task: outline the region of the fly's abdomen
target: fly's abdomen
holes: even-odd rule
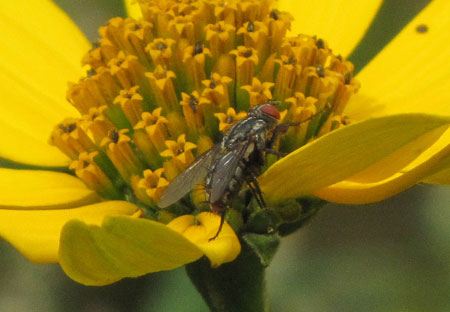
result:
[[[219,167],[213,167],[209,174],[207,175],[205,187],[206,199],[211,205],[214,212],[219,213],[225,210],[233,197],[239,192],[245,180],[244,173],[248,164],[242,158],[232,174],[228,172],[230,178],[222,177],[221,168]],[[222,183],[221,185],[217,185],[218,183]]]

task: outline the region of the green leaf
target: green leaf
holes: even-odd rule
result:
[[[278,249],[280,242],[280,237],[276,234],[259,234],[250,233],[243,235],[243,239],[258,257],[263,267],[267,267],[271,262]]]
[[[78,282],[87,285],[106,285],[125,277],[136,277],[147,273],[173,269],[196,260],[204,254],[199,249],[180,234],[170,229],[163,224],[149,220],[118,216],[105,218],[102,227],[86,224],[77,220],[72,220],[65,225],[61,233],[60,256],[60,264],[67,275]]]
[[[436,141],[439,137],[448,127],[450,123],[449,117],[420,114],[402,114],[366,120],[363,122],[352,124],[332,132],[298,149],[274,164],[259,178],[259,183],[267,199],[274,201],[279,199],[299,197],[348,178],[379,162],[396,153],[395,163],[403,164],[417,156]],[[407,153],[398,153],[404,146],[408,146]],[[386,164],[387,168],[391,164]]]
[[[261,234],[265,234],[273,232],[277,227],[280,221],[280,219],[274,211],[267,209],[258,210],[250,215],[246,224],[246,231],[253,233]]]
[[[293,200],[295,199],[286,200],[286,203],[282,203],[276,207],[276,211],[283,217],[283,222],[279,225],[278,230],[279,235],[283,237],[295,232],[306,225],[318,212],[327,202],[317,198],[306,196]],[[297,214],[295,210],[299,210]]]

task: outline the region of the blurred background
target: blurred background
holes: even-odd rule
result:
[[[306,228],[282,240],[281,247],[268,271],[268,289],[274,312],[308,311],[450,311],[450,188],[426,185],[419,185],[388,200],[375,204],[360,206],[326,205]],[[77,284],[65,276],[57,264],[32,264],[5,242],[0,242],[0,312],[43,311],[173,311],[196,312],[209,311],[187,277],[183,268],[177,270],[148,275],[137,279],[128,279],[106,287],[88,287]],[[361,67],[387,43],[409,20],[429,2],[424,0],[386,0],[379,15],[370,29],[367,36],[351,57],[357,68]],[[119,0],[55,0],[83,30],[90,40],[98,38],[97,28],[113,16],[124,15],[124,11]]]

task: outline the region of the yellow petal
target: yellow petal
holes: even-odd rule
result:
[[[125,277],[134,277],[157,271],[170,270],[196,260],[202,256],[202,252],[185,238],[165,225],[151,220],[126,217],[110,217],[105,219],[101,227],[89,225],[75,220],[68,223],[64,226],[61,234],[60,263],[66,274],[77,282],[88,285],[103,285],[111,283]]]
[[[407,144],[406,144],[382,159],[365,169],[350,177],[345,179],[351,181],[361,183],[375,183],[387,179],[400,172],[404,173],[421,164],[427,161],[435,154],[441,151],[444,142],[447,142],[445,146],[449,145],[450,139],[450,130],[446,127],[441,127],[426,133]]]
[[[441,168],[434,173],[426,177],[421,181],[423,182],[437,184],[450,184],[450,157],[445,158],[441,163]],[[440,141],[433,145],[437,151],[442,146],[444,146],[444,148],[449,145],[450,139],[450,131],[447,131]],[[434,151],[432,152],[436,153],[438,152]],[[444,141],[445,142],[447,143],[444,145]]]
[[[75,219],[81,220],[90,224],[100,224],[105,215],[131,215],[136,212],[137,207],[131,203],[118,201],[109,201],[72,209],[44,210],[0,210],[0,236],[9,242],[30,260],[36,262],[58,262],[58,252],[61,228],[70,220]]]
[[[71,208],[89,204],[99,201],[98,195],[94,192],[86,187],[82,181],[75,177],[68,174],[49,171],[27,170],[19,170],[0,168],[0,208],[9,209],[52,209]]]
[[[278,7],[282,10],[289,12],[293,16],[295,20],[292,26],[292,31],[294,34],[301,33],[313,36],[316,35],[320,38],[324,39],[335,52],[344,56],[348,56],[359,42],[370,25],[383,0],[371,0],[367,1],[349,0],[331,0],[309,1],[287,0],[279,0]]]
[[[338,203],[355,204],[362,204],[374,202],[382,200],[392,196],[410,187],[431,173],[439,172],[443,165],[450,166],[450,145],[447,145],[445,148],[429,157],[422,157],[418,164],[416,160],[414,164],[409,166],[402,171],[395,174],[385,179],[371,183],[361,183],[350,181],[343,181],[325,188],[318,190],[312,194],[326,200]],[[430,153],[425,153],[429,155]]]
[[[138,20],[142,18],[142,13],[141,11],[137,0],[124,0],[124,3],[126,10],[128,16]]]
[[[408,24],[394,40],[390,43],[358,74],[357,78],[361,83],[361,89],[347,106],[346,111],[352,118],[359,120],[374,116],[406,112],[420,112],[450,115],[450,45],[448,41],[450,30],[450,20],[448,16],[450,9],[450,0],[434,0],[415,18]],[[416,28],[425,26],[429,29],[425,32],[419,32]]]
[[[0,34],[2,38],[0,45],[0,90],[2,94],[2,101],[0,105],[0,128],[3,134],[0,138],[0,157],[35,165],[52,166],[60,166],[65,165],[67,158],[47,144],[48,137],[54,124],[69,116],[76,116],[76,110],[66,102],[65,97],[68,80],[76,81],[82,72],[80,64],[82,56],[89,49],[90,45],[80,31],[71,21],[51,0],[19,0],[17,1],[2,1],[0,5]],[[30,153],[31,148],[36,149]]]
[[[433,184],[450,184],[450,163],[449,166],[446,168],[434,174],[423,179],[423,182]]]
[[[70,161],[68,157],[55,147],[48,144],[49,133],[47,127],[36,126],[36,132],[33,134],[19,125],[20,121],[13,119],[7,115],[0,115],[0,130],[2,134],[0,137],[0,158],[7,159],[19,163],[45,167],[60,167],[67,166]],[[48,125],[54,125],[55,123],[49,122]],[[3,105],[0,104],[0,111]]]
[[[418,155],[428,146],[434,143],[439,135],[443,133],[450,123],[450,118],[429,115],[415,114],[404,114],[377,118],[350,125],[334,131],[295,151],[277,162],[266,171],[259,179],[261,187],[267,198],[272,200],[296,197],[314,192],[321,188],[334,184],[358,173],[369,167],[374,165],[395,153],[399,156],[411,160],[413,154]],[[409,151],[405,156],[397,152],[402,149]],[[416,145],[406,146],[414,141],[420,142]],[[402,159],[397,162],[401,163]]]
[[[235,233],[231,227],[225,222],[218,236],[213,240],[209,240],[216,236],[220,223],[220,216],[210,212],[203,212],[196,216],[188,215],[176,218],[167,225],[172,229],[181,233],[190,241],[196,245],[209,259],[213,267],[216,267],[224,263],[232,261],[238,256],[241,250],[241,246]]]

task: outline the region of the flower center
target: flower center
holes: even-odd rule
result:
[[[192,163],[196,157],[213,146],[233,123],[245,117],[249,108],[271,101],[279,102],[282,122],[301,122],[300,126],[290,128],[276,144],[282,153],[289,152],[346,123],[342,112],[351,95],[360,87],[353,77],[353,65],[339,56],[334,56],[324,40],[301,34],[287,35],[292,19],[288,13],[276,10],[271,1],[250,0],[238,1],[209,0],[189,1],[159,0],[150,1],[138,0],[143,16],[142,20],[114,18],[98,31],[101,36],[94,48],[85,55],[82,62],[89,67],[86,76],[70,86],[67,95],[69,101],[81,114],[80,118],[66,120],[56,126],[51,136],[51,142],[72,159],[70,167],[89,187],[95,190],[105,199],[120,199],[134,201],[156,218],[161,211],[156,203],[169,182]],[[182,204],[167,209],[174,215],[182,214],[204,200],[204,192],[200,190]]]

